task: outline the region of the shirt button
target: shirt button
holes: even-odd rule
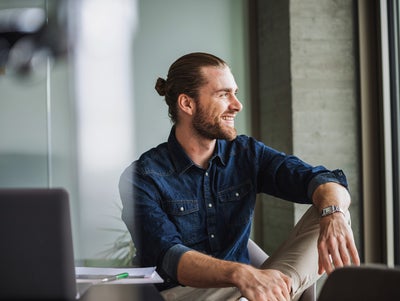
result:
[[[210,203],[208,205],[209,208],[212,208],[213,205]]]
[[[182,213],[184,211],[184,207],[180,207],[179,209]]]
[[[207,173],[206,171],[205,176],[209,177],[207,176],[209,175],[208,172]]]
[[[239,197],[240,194],[237,192],[235,194],[236,197]]]
[[[210,237],[213,238],[215,237],[214,234],[211,234]]]

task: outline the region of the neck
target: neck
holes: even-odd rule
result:
[[[207,169],[210,159],[213,153],[215,148],[216,141],[214,138],[213,140],[201,137],[197,134],[193,133],[193,131],[187,129],[187,127],[179,126],[177,124],[175,131],[176,138],[186,153],[195,164],[205,169]]]

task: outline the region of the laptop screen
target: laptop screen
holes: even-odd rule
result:
[[[0,292],[0,299],[41,299],[74,300],[76,296],[76,288],[72,239],[69,201],[67,192],[62,189],[0,189],[0,265],[1,269],[0,276],[1,287]]]

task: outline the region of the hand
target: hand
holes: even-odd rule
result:
[[[242,296],[252,301],[290,301],[291,281],[289,277],[277,270],[268,269],[264,270],[257,269],[253,267],[244,265],[242,270],[238,271],[237,280],[237,286],[242,294]]]
[[[258,269],[250,265],[231,261],[227,261],[215,258],[197,251],[191,250],[186,252],[181,257],[177,269],[177,274],[178,280],[181,284],[189,286],[202,288],[219,287],[237,287],[244,298],[253,301],[290,301],[291,279],[280,271],[271,269]]]
[[[319,265],[318,273],[322,274],[325,270],[328,275],[336,268],[346,266],[353,264],[359,265],[360,261],[354,240],[352,231],[343,214],[338,212],[321,218],[320,223],[320,233],[318,241]]]

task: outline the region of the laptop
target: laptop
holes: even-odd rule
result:
[[[89,284],[76,284],[69,201],[67,192],[62,189],[0,189],[0,281],[1,285],[0,294],[0,299],[5,300],[76,300],[87,289]]]

